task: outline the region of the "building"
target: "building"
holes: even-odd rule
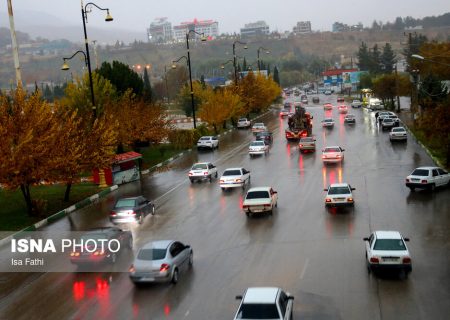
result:
[[[168,21],[166,17],[162,17],[164,18],[156,18],[155,21],[150,24],[150,28],[147,29],[147,33],[149,42],[156,43],[165,43],[169,42],[173,40],[172,28],[172,24]]]
[[[257,22],[245,24],[244,28],[240,28],[240,33],[242,38],[246,38],[264,35],[269,35],[270,32],[269,27],[265,21],[257,21]]]
[[[340,32],[349,31],[350,29],[350,27],[346,24],[339,22],[334,22],[332,26],[332,32]]]
[[[194,19],[193,21],[187,22],[182,22],[180,25],[174,26],[173,31],[174,39],[179,42],[181,41],[185,41],[186,37],[186,33],[192,30],[198,33],[202,33],[209,39],[213,39],[217,38],[219,34],[218,27],[218,22],[213,20],[200,20]],[[192,39],[194,36],[192,34]]]
[[[293,27],[293,32],[294,34],[298,34],[311,33],[311,22],[309,21],[299,21],[296,26]]]

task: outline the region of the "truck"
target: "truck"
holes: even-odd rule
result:
[[[382,104],[381,100],[377,98],[369,98],[369,102],[367,107],[372,110],[381,110],[385,107]]]
[[[297,140],[303,137],[311,136],[312,132],[312,116],[307,112],[305,108],[300,105],[295,105],[295,111],[293,115],[289,116],[288,121],[288,129],[285,130],[285,136],[287,140]]]

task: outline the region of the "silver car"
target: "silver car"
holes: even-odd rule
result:
[[[193,266],[193,251],[190,246],[174,240],[160,240],[145,244],[138,252],[133,264],[130,268],[129,273],[129,277],[134,284],[160,282],[171,282],[175,284],[178,282],[180,272]]]

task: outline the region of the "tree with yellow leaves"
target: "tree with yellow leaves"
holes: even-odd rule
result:
[[[23,89],[20,87],[12,93],[12,98],[10,102],[6,96],[0,96],[0,132],[1,136],[0,143],[0,183],[7,188],[14,189],[20,188],[24,197],[29,215],[34,215],[30,186],[48,178],[48,172],[55,151],[54,144],[57,132],[57,122],[51,106],[40,98],[39,92],[27,97]]]
[[[239,95],[235,94],[233,90],[225,88],[220,90],[220,88],[215,90],[205,90],[204,98],[199,111],[199,117],[213,127],[216,134],[218,133],[218,126],[222,124],[225,121],[235,116],[239,116],[242,112],[243,103],[242,102]]]
[[[242,79],[239,85],[239,94],[245,105],[245,113],[256,112],[258,113],[267,110],[273,102],[281,93],[281,88],[274,82],[272,78],[268,78],[263,75],[259,74],[255,76],[254,72],[249,72],[247,76]]]

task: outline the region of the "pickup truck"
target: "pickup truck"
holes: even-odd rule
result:
[[[267,212],[272,215],[274,207],[277,207],[278,193],[271,187],[256,187],[248,190],[243,203],[243,210],[248,217],[255,213],[262,213]]]

